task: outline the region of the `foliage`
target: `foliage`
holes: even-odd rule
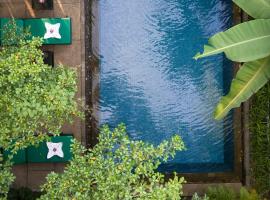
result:
[[[217,186],[219,187],[212,187],[208,188],[207,193],[205,196],[201,197],[199,197],[197,193],[194,194],[192,198],[192,200],[260,200],[260,198],[258,194],[257,194],[255,190],[251,190],[250,192],[243,187],[240,190],[240,192],[237,192],[231,188],[222,186]]]
[[[229,59],[233,61],[242,62],[247,62],[266,57],[270,55],[270,46],[266,44],[270,41],[270,28],[264,28],[270,26],[270,19],[258,19],[256,20],[252,20],[235,26],[224,32],[220,32],[209,39],[208,45],[204,46],[204,50],[203,54],[198,53],[195,57],[196,59],[224,52]]]
[[[254,18],[256,18],[269,19],[270,17],[270,11],[269,13],[270,7],[270,2],[265,0],[249,0],[249,1],[248,5],[246,0],[236,0],[238,1],[233,1],[247,13]]]
[[[3,157],[1,153],[0,154],[0,199],[5,199],[6,197],[7,192],[9,191],[9,187],[14,180],[15,178],[13,174],[11,172],[11,164],[8,162],[3,162]]]
[[[76,91],[76,74],[74,70],[66,68],[62,66],[53,69],[43,62],[43,52],[39,49],[42,44],[41,39],[35,38],[28,40],[29,36],[17,27],[14,21],[7,25],[3,31],[4,37],[0,51],[0,111],[0,147],[4,149],[12,152],[9,159],[20,149],[25,148],[30,145],[35,145],[48,138],[47,133],[58,134],[62,125],[66,122],[71,122],[79,113],[77,104],[74,99]],[[6,196],[8,185],[14,180],[8,171],[10,167],[5,167],[3,160],[0,169],[0,196]],[[19,32],[23,34],[16,34]]]
[[[211,200],[206,196],[208,195],[204,195],[203,197],[201,197],[196,193],[195,193],[192,198],[192,200]]]
[[[259,200],[261,199],[255,190],[251,190],[249,193],[245,188],[241,188],[240,193],[240,200]]]
[[[269,57],[245,63],[238,71],[236,77],[232,82],[231,87],[229,94],[221,99],[215,111],[215,115],[216,119],[220,119],[224,117],[226,113],[228,113],[232,107],[236,106],[239,107],[241,103],[245,101],[247,97],[252,96],[254,92],[256,92],[267,83],[270,77],[270,55]]]
[[[241,67],[232,83],[229,94],[222,98],[215,111],[215,119],[222,119],[232,108],[239,107],[241,103],[245,101],[267,83],[270,77],[270,4],[264,0],[251,0],[247,1],[243,0],[232,0],[237,4],[245,11],[256,19],[235,26],[224,32],[218,33],[209,39],[209,44],[204,46],[204,51],[202,54],[198,53],[195,57],[195,59],[201,58],[219,53],[224,52],[229,59],[239,62],[247,62],[241,66]]]
[[[209,200],[236,200],[237,198],[237,196],[234,190],[228,187],[219,186],[217,187],[210,187],[207,192],[207,196],[211,199]]]
[[[103,126],[99,135],[99,143],[92,149],[86,149],[76,142],[73,145],[73,159],[62,174],[51,173],[47,178],[47,183],[41,188],[45,194],[40,198],[43,200],[56,199],[101,200],[138,199],[145,200],[170,199],[174,200],[179,199],[182,192],[182,188],[183,178],[175,177],[166,182],[163,174],[156,171],[161,162],[166,162],[169,158],[174,157],[176,151],[184,149],[184,145],[179,136],[175,136],[169,141],[165,141],[156,147],[150,144],[145,143],[141,141],[134,141],[129,139],[124,125],[120,125],[112,131],[107,126]]]
[[[210,187],[206,193],[209,198],[209,200],[260,200],[260,198],[258,194],[257,194],[255,190],[253,190],[250,192],[245,189],[246,188],[241,188],[240,192],[237,192],[231,188],[222,186],[217,186],[219,187]]]
[[[251,141],[250,139],[251,145],[251,171],[253,179],[252,178],[252,183],[256,189],[260,194],[264,194],[266,196],[270,196],[270,83],[269,83],[259,91],[252,99],[252,105],[250,111],[250,123]]]
[[[44,137],[43,133],[58,133],[64,122],[68,121],[72,121],[73,117],[78,115],[77,104],[74,100],[76,89],[76,75],[74,70],[68,69],[61,66],[54,69],[43,63],[43,56],[42,52],[39,48],[42,44],[40,39],[36,38],[32,40],[25,40],[25,38],[18,38],[16,45],[6,45],[4,44],[0,52],[0,91],[1,95],[0,102],[0,107],[1,111],[0,116],[0,130],[1,134],[0,139],[0,145],[2,148],[15,150],[26,147],[28,144],[39,143],[38,139]],[[7,32],[9,36],[13,33]]]

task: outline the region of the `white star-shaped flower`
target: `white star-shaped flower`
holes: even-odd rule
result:
[[[46,142],[48,149],[47,159],[49,159],[53,157],[54,156],[58,156],[62,158],[64,157],[64,154],[62,148],[63,144],[62,142],[56,143],[50,142]]]
[[[51,24],[47,22],[45,22],[46,34],[45,32],[44,39],[54,38],[61,39],[61,35],[60,35],[59,31],[61,24],[59,23],[55,24]]]

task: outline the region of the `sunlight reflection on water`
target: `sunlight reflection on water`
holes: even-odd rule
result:
[[[203,44],[207,42],[207,38],[217,32],[227,29],[231,22],[231,1],[227,0],[133,0],[100,0],[99,6],[100,20],[100,54],[101,58],[100,71],[100,100],[99,104],[100,114],[100,124],[107,123],[114,127],[121,122],[126,123],[130,136],[134,139],[138,139],[157,144],[177,133],[181,135],[187,147],[187,151],[178,153],[175,159],[170,163],[224,163],[225,157],[225,135],[232,132],[231,118],[220,122],[215,121],[212,116],[215,105],[227,89],[230,82],[230,76],[223,76],[231,73],[231,64],[221,55],[197,61],[191,58],[202,48]]]

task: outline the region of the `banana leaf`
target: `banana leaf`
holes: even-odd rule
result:
[[[209,39],[209,45],[205,45],[203,54],[198,53],[194,58],[197,59],[204,57],[213,55],[224,52],[228,58],[234,61],[241,62],[247,62],[259,59],[266,57],[270,54],[270,19],[257,19],[237,25],[224,32],[218,33]]]
[[[270,1],[268,0],[233,0],[233,2],[239,6],[241,8],[248,14],[254,18],[261,19],[269,19],[270,17]]]
[[[241,103],[245,101],[255,93],[262,87],[267,83],[270,78],[270,56],[266,57],[266,58],[250,62],[245,63],[239,70],[236,75],[236,78],[232,82],[231,86],[230,91],[227,95],[223,97],[217,106],[214,115],[215,119],[219,120],[223,118],[232,108],[239,107]]]

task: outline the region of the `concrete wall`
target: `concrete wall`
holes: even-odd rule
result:
[[[59,64],[63,64],[77,69],[78,73],[78,91],[77,98],[82,100],[82,105],[85,100],[85,58],[84,54],[85,50],[84,45],[84,4],[83,0],[54,0],[54,10],[33,10],[31,0],[0,0],[0,17],[29,18],[66,17],[70,17],[72,20],[72,45],[53,45],[43,46],[43,49],[54,51],[54,59],[55,65]],[[16,180],[14,184],[15,187],[28,187],[38,191],[40,185],[44,182],[46,175],[51,171],[59,172],[63,170],[64,164],[27,164],[25,165],[19,165],[14,167],[14,172],[16,176]],[[66,124],[63,128],[63,133],[72,133],[79,141],[85,142],[85,125],[83,121],[76,119],[73,125]]]

